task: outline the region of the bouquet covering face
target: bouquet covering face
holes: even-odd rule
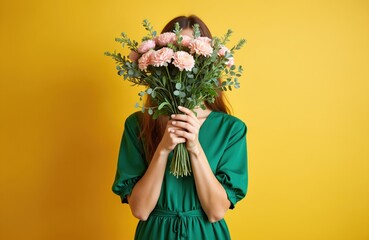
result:
[[[131,39],[124,33],[114,40],[130,50],[129,56],[123,56],[115,51],[104,53],[115,60],[118,74],[135,85],[141,85],[146,87],[146,91],[140,91],[139,96],[141,103],[144,96],[151,98],[152,106],[136,103],[136,107],[141,108],[142,112],[146,112],[156,119],[161,115],[179,114],[178,106],[183,106],[192,110],[196,107],[205,108],[205,102],[213,103],[218,95],[219,91],[227,91],[240,86],[238,80],[243,71],[242,67],[234,65],[233,54],[247,42],[243,39],[230,49],[225,46],[233,32],[229,30],[221,38],[215,37],[211,39],[200,35],[199,25],[195,24],[192,28],[193,36],[182,35],[182,30],[177,22],[173,32],[167,32],[157,35],[148,21],[144,19],[143,26],[148,33],[140,43]],[[190,176],[191,170],[189,155],[184,143],[176,145],[169,171],[176,176]]]

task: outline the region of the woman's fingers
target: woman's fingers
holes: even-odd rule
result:
[[[172,121],[173,119],[172,124],[179,127],[186,129],[187,131],[197,133],[199,128],[200,128],[200,124],[198,119],[192,111],[187,108],[183,107],[177,107],[185,114],[175,114],[171,115]]]
[[[174,132],[176,135],[177,136],[180,138],[182,138],[186,140],[187,143],[187,141],[191,141],[195,140],[196,135],[183,130],[175,130],[175,132]]]
[[[184,113],[192,117],[196,118],[195,114],[194,113],[194,112],[187,108],[180,106],[178,106],[178,109]]]
[[[193,133],[198,133],[198,129],[191,124],[187,123],[189,122],[177,121],[172,121],[171,124],[178,127],[182,129],[184,129],[188,132]],[[174,130],[176,130],[175,128]]]

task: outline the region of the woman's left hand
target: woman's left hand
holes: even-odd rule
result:
[[[178,127],[181,129],[176,129],[174,132],[177,136],[182,137],[186,139],[186,146],[189,152],[192,153],[196,154],[199,152],[199,148],[200,144],[198,138],[199,130],[201,126],[201,124],[199,120],[191,110],[187,108],[179,106],[178,108],[180,111],[184,113],[185,114],[175,114],[171,115],[172,121],[171,119],[171,124],[174,126]]]

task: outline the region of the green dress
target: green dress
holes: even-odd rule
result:
[[[214,223],[209,222],[201,207],[197,194],[193,176],[181,177],[177,178],[168,172],[172,153],[170,153],[168,162],[159,198],[156,207],[146,221],[139,221],[136,230],[135,239],[145,240],[199,239],[203,240],[230,239],[230,235],[224,219]],[[212,111],[199,130],[199,140],[214,174],[224,188],[231,203],[230,209],[233,209],[238,201],[245,197],[248,185],[247,162],[246,134],[247,128],[244,122],[233,116],[224,113]],[[140,129],[139,121],[141,112],[136,112],[127,118],[121,143],[115,180],[112,187],[113,192],[121,197],[122,203],[127,203],[126,196],[130,194],[135,184],[144,173],[147,167],[142,143],[138,136]]]

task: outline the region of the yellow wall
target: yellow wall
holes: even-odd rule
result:
[[[131,239],[137,222],[130,214],[128,206],[120,204],[119,197],[111,192],[124,119],[134,110],[138,89],[131,87],[116,75],[113,61],[102,54],[120,47],[113,40],[124,30],[136,39],[142,36],[141,20],[148,18],[159,31],[169,19],[177,15],[195,13],[208,23],[214,35],[223,34],[229,26],[234,30],[233,41],[245,36],[248,41],[246,47],[236,55],[236,61],[244,66],[245,72],[240,90],[228,95],[233,105],[234,114],[244,120],[248,126],[249,170],[249,193],[226,217],[234,239],[268,240],[273,239],[351,239],[359,240],[369,239],[369,61],[369,2],[362,0],[250,1],[232,0],[221,2],[195,0],[179,1],[77,1],[73,0],[45,1],[0,1],[0,80],[0,135],[0,239],[81,239],[112,240]]]

